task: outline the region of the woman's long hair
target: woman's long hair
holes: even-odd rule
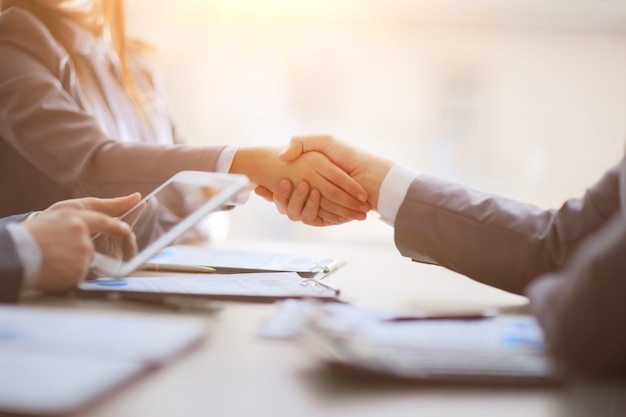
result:
[[[113,47],[118,56],[121,66],[122,77],[120,81],[139,109],[143,111],[143,101],[140,96],[134,77],[129,65],[128,48],[128,40],[126,35],[125,26],[124,0],[0,0],[0,10],[5,10],[11,7],[19,7],[30,12],[42,21],[65,48],[73,59],[71,45],[67,45],[54,34],[55,21],[62,15],[72,18],[92,31],[101,31],[108,27]]]

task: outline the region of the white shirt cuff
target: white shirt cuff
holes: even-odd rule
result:
[[[18,257],[23,267],[23,289],[31,289],[35,288],[40,272],[43,259],[41,249],[32,235],[21,223],[9,223],[7,228],[14,242]]]
[[[216,167],[215,171],[219,173],[229,173],[235,155],[239,148],[235,146],[226,146],[219,155],[216,163]],[[248,201],[250,194],[251,189],[247,189],[240,192],[235,195],[231,198],[231,203],[236,205],[240,205],[244,204]]]
[[[382,221],[393,226],[399,209],[404,199],[411,184],[421,173],[399,164],[394,164],[384,179],[379,193],[378,212]]]
[[[216,163],[216,167],[215,171],[221,173],[228,173],[232,165],[233,160],[238,148],[234,146],[226,146],[219,155]]]

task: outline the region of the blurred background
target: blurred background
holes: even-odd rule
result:
[[[622,157],[626,143],[626,2],[604,0],[127,0],[130,33],[155,45],[175,117],[190,142],[200,144],[285,145],[294,134],[327,133],[417,169],[548,208],[557,207],[567,198],[581,195],[604,171]],[[217,233],[223,237],[327,242],[357,245],[393,245],[393,231],[372,213],[366,221],[325,228],[314,228],[294,223],[278,213],[273,206],[253,194],[247,204],[230,213],[230,226]]]

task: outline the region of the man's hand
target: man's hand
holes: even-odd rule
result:
[[[279,212],[288,216],[289,220],[300,221],[305,224],[313,226],[327,226],[340,224],[352,220],[337,216],[333,213],[328,212],[320,207],[321,199],[321,195],[317,189],[311,190],[309,184],[303,181],[299,183],[295,190],[293,190],[293,184],[288,179],[284,179],[278,184],[275,194],[263,187],[257,187],[255,190],[256,193],[267,200],[275,203]]]
[[[118,238],[126,244],[135,245],[135,239],[128,224],[113,217],[121,215],[140,200],[141,196],[136,193],[128,196],[111,199],[85,198],[64,201],[55,204],[39,214],[24,221],[23,225],[32,235],[39,246],[42,253],[43,260],[35,288],[42,291],[59,291],[73,288],[86,277],[91,263],[94,257],[94,248],[92,236],[97,233]]]

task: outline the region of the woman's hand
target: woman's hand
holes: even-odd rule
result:
[[[298,193],[306,194],[312,200],[308,204],[308,210],[312,212],[315,208],[325,216],[309,223],[318,226],[342,223],[354,219],[364,220],[370,208],[367,193],[363,187],[342,169],[336,165],[326,156],[317,152],[308,152],[288,161],[279,160],[280,149],[264,148],[243,148],[238,150],[231,167],[231,172],[246,174],[258,186],[257,193],[266,198],[278,191],[279,185],[285,186],[287,179],[289,183],[301,184]],[[267,190],[267,194],[263,195],[263,190]],[[315,191],[310,192],[309,187]]]

